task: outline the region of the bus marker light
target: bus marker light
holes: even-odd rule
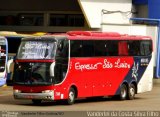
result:
[[[14,93],[21,93],[21,91],[17,89],[16,90],[15,88]]]
[[[53,91],[51,90],[44,90],[46,91],[42,91],[42,93],[53,93]]]

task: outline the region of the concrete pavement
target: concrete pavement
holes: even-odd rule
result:
[[[110,98],[89,99],[84,99],[76,100],[75,104],[70,106],[66,105],[62,102],[44,102],[40,105],[33,105],[31,101],[29,100],[15,100],[12,95],[12,87],[0,87],[0,110],[11,111],[132,111],[130,110],[139,111],[160,111],[160,86],[159,84],[155,84],[151,92],[141,93],[143,94],[137,94],[135,100],[129,100],[121,101],[116,99]]]

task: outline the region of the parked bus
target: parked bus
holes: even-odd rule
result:
[[[69,104],[73,104],[77,98],[93,97],[112,96],[118,95],[121,100],[130,99],[130,100],[134,99],[136,93],[140,93],[148,91],[151,91],[152,87],[153,71],[152,48],[152,41],[150,37],[146,36],[137,36],[121,35],[117,33],[98,32],[80,31],[71,31],[65,34],[49,36],[35,37],[31,37],[22,39],[16,58],[15,62],[14,75],[14,87],[13,85],[15,99],[31,99],[33,103],[37,104],[44,100],[65,100]]]
[[[6,68],[7,61],[8,51],[8,43],[6,38],[1,36],[0,37],[0,86],[2,86],[6,84],[7,75]]]

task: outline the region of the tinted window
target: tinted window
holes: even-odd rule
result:
[[[128,56],[129,55],[128,50],[129,49],[128,42],[126,41],[119,41],[118,44],[118,55],[121,56]]]
[[[117,56],[118,54],[118,41],[112,41],[98,40],[92,41],[94,40],[86,40],[82,41],[78,40],[73,40],[75,41],[71,41],[71,57],[93,57],[108,56]]]
[[[152,50],[152,42],[148,40],[141,40],[143,41],[135,40],[125,40],[127,41],[119,40],[120,41],[114,40],[85,40],[81,41],[77,40],[78,41],[71,41],[71,57],[94,57],[111,56],[146,56],[151,54]]]
[[[7,37],[8,43],[8,53],[17,53],[18,48],[21,42],[21,37]]]
[[[99,57],[100,56],[107,56],[108,54],[108,52],[107,41],[103,40],[96,40],[94,44],[95,50],[95,56]]]
[[[71,41],[71,57],[82,57],[82,41],[78,40],[73,40],[75,41]]]
[[[90,40],[83,41],[75,40],[76,41],[71,41],[71,57],[93,57],[94,55],[94,41],[90,41]]]
[[[63,58],[67,57],[68,59],[68,41],[64,40],[59,40],[57,45],[57,49],[56,56],[61,57],[65,57]]]
[[[93,57],[94,55],[94,41],[90,40],[86,40],[88,41],[82,41],[82,46],[83,50],[82,48],[82,53],[83,57]]]
[[[108,56],[117,56],[118,54],[118,41],[110,41],[112,40],[108,41],[108,45],[107,43],[108,47]]]
[[[144,56],[150,55],[152,51],[152,45],[151,41],[141,41],[140,45],[141,55]]]
[[[140,41],[130,41],[128,42],[129,48],[129,55],[132,56],[139,56],[140,54]]]
[[[132,56],[146,56],[151,54],[152,50],[152,42],[148,40],[143,40],[145,41],[130,41],[128,42],[129,48],[129,55]]]
[[[94,48],[95,46],[95,55],[96,57],[101,56],[117,56],[118,54],[118,41],[109,40],[105,41],[107,40],[96,40],[95,43]]]

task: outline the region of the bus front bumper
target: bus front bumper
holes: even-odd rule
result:
[[[48,100],[54,100],[54,91],[50,92],[40,93],[28,93],[14,92],[13,94],[15,99],[35,99]]]

